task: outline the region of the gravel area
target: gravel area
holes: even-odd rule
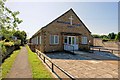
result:
[[[81,51],[75,51],[75,55],[68,53],[63,52],[51,53],[46,54],[47,56],[53,59],[66,59],[79,60],[120,60],[120,56],[117,55],[119,54],[113,54],[108,52],[104,52],[94,51],[94,53],[90,53]]]

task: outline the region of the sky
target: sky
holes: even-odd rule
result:
[[[111,32],[117,33],[118,31],[118,4],[117,0],[114,0],[114,2],[111,0],[111,2],[109,2],[106,0],[106,3],[105,0],[102,2],[96,2],[93,0],[90,2],[91,1],[81,2],[83,1],[79,2],[78,0],[74,0],[74,2],[70,0],[69,2],[65,0],[63,1],[65,2],[61,1],[55,2],[54,0],[47,2],[46,0],[42,1],[34,0],[25,0],[27,1],[20,0],[22,1],[9,0],[5,5],[10,9],[13,11],[20,11],[20,14],[17,16],[24,21],[19,25],[18,25],[20,30],[25,30],[29,38],[41,28],[43,27],[54,20],[55,19],[67,11],[71,8],[72,8],[79,17],[84,23],[91,32],[93,34],[107,34]]]

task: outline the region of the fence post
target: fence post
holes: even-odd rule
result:
[[[67,73],[62,69],[53,63],[52,62],[52,61],[47,58],[47,57],[42,54],[43,53],[38,52],[38,55],[41,56],[42,61],[50,68],[50,67],[47,63],[46,61],[45,63],[45,58],[52,63],[52,72],[54,72],[54,66],[61,71],[70,78],[70,79],[75,80],[74,77]],[[60,77],[57,73],[56,75],[58,75]]]
[[[41,59],[41,54],[39,52],[39,56]]]
[[[45,62],[45,56],[44,58],[44,64]]]
[[[100,53],[100,49],[99,47],[99,51]]]
[[[52,62],[52,72],[54,72],[54,67]]]
[[[37,50],[37,55],[39,55],[38,51]]]
[[[113,50],[110,51],[113,53]]]
[[[75,80],[73,77],[72,80]]]

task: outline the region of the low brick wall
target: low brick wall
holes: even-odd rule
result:
[[[101,46],[105,47],[118,48],[120,46],[120,42],[110,41],[104,42],[101,40],[103,39],[95,38],[93,40],[93,45],[96,46]]]

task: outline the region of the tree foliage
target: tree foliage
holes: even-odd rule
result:
[[[120,43],[120,32],[118,32],[118,34],[116,36],[115,40],[118,40]]]
[[[115,39],[116,34],[112,32],[113,33],[109,33],[108,35],[109,39]]]
[[[19,39],[21,40],[21,44],[23,45],[26,41],[27,35],[25,31],[17,31],[12,35],[15,36]]]
[[[4,36],[6,40],[7,38],[9,40],[12,35],[13,37],[13,35],[15,32],[18,26],[18,24],[19,24],[23,21],[21,20],[16,16],[21,12],[17,11],[14,11],[14,12],[9,9],[10,8],[5,7],[5,0],[0,0],[0,35]]]
[[[100,35],[95,34],[91,35],[95,38],[100,38]]]
[[[117,33],[119,34],[116,34],[112,32],[112,33],[107,34],[109,35],[101,35],[93,34],[92,36],[95,38],[100,38],[104,40],[110,40],[114,41],[112,40],[119,41],[120,41],[120,32]]]

